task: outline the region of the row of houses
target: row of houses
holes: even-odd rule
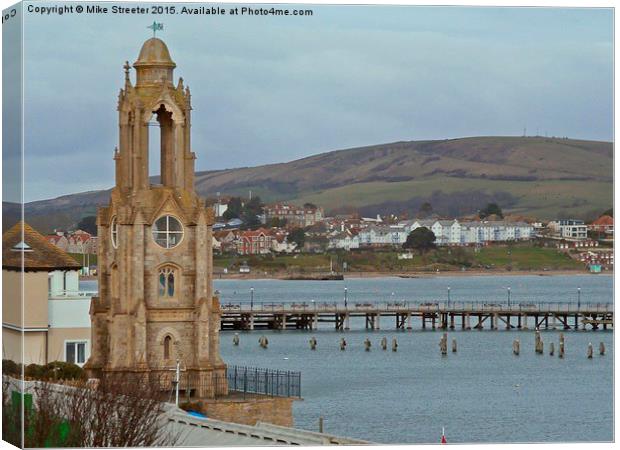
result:
[[[294,228],[304,228],[312,226],[323,221],[324,219],[323,209],[311,204],[307,204],[301,207],[286,203],[275,203],[277,204],[268,205],[263,208],[263,214],[256,216],[264,226],[276,219],[285,223],[285,227],[289,229]],[[241,219],[235,218],[224,222],[221,219],[214,224],[214,229],[231,229],[240,227],[243,223]],[[219,201],[212,205],[213,210],[216,218],[222,218],[223,214],[228,210],[228,205]]]
[[[98,247],[98,237],[82,230],[77,230],[72,232],[59,232],[45,236],[48,242],[62,250],[68,253],[89,254],[96,254]]]
[[[426,227],[434,233],[437,245],[479,245],[491,242],[520,241],[532,239],[534,235],[534,229],[533,225],[523,222],[491,221],[477,221],[461,222],[455,220],[414,220],[402,222],[394,225],[371,225],[356,232],[348,229],[337,233],[329,238],[329,248],[350,250],[355,248],[372,247],[401,246],[405,243],[408,235],[417,228]]]
[[[303,228],[315,225],[323,220],[323,209],[311,204],[307,204],[302,207],[298,207],[287,203],[279,203],[271,205],[265,206],[264,211],[264,223],[269,223],[272,219],[285,220],[288,227],[298,227]]]
[[[240,255],[258,255],[272,253],[292,253],[296,248],[296,244],[288,241],[288,233],[279,229],[272,229],[260,228],[257,230],[250,230],[246,231],[234,230],[218,231],[214,232],[212,244],[214,251],[225,253],[236,253]]]

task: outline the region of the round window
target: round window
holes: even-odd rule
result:
[[[116,216],[113,216],[110,226],[111,240],[112,244],[114,248],[117,248],[118,242],[117,244],[118,234],[118,227],[117,220]]]
[[[156,220],[153,226],[153,238],[158,245],[167,249],[175,247],[180,243],[183,237],[183,228],[180,222],[174,216],[165,215]]]

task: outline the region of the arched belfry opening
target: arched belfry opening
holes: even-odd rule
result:
[[[200,395],[220,395],[226,391],[225,384],[212,390],[207,381],[224,375],[226,368],[219,354],[219,305],[212,286],[212,240],[213,212],[197,194],[194,188],[194,154],[191,149],[191,94],[182,79],[174,80],[175,63],[162,39],[151,38],[144,43],[135,64],[135,84],[132,83],[131,65],[125,64],[125,83],[118,96],[119,126],[119,141],[114,153],[116,168],[116,185],[111,194],[109,205],[98,210],[98,234],[100,238],[98,252],[100,297],[93,297],[91,308],[92,352],[86,367],[94,378],[105,372],[135,373],[141,371],[156,378],[161,375],[169,376],[171,361],[179,358],[183,367],[187,367],[198,384],[194,390]],[[149,176],[158,173],[162,182],[150,184]],[[162,330],[169,336],[162,337]],[[152,165],[158,159],[158,167]]]
[[[177,189],[194,190],[194,165],[195,155],[191,149],[191,97],[189,88],[185,87],[182,78],[174,81],[174,69],[176,65],[172,60],[166,45],[161,39],[151,38],[144,43],[137,61],[133,64],[136,74],[136,84],[132,85],[129,62],[125,64],[125,87],[120,91],[118,107],[120,114],[120,136],[118,149],[115,153],[116,169],[116,185],[125,195],[132,195],[141,190],[150,189],[149,176],[160,174],[160,185]]]
[[[166,109],[165,105],[161,104],[159,108],[154,113],[156,120],[159,125],[159,136],[160,152],[159,152],[161,184],[165,186],[173,185],[172,172],[169,168],[174,167],[175,162],[174,159],[175,148],[174,129],[174,123],[172,119],[172,113]],[[150,152],[155,152],[157,148],[153,147]]]

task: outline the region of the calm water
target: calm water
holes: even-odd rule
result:
[[[352,330],[345,333],[333,331],[327,323],[318,331],[267,331],[241,332],[240,347],[232,346],[232,332],[221,332],[221,353],[227,363],[302,371],[302,401],[296,402],[294,408],[295,426],[317,431],[319,415],[325,417],[325,431],[382,443],[438,443],[443,426],[449,442],[613,441],[613,332],[565,332],[566,352],[564,360],[548,355],[549,342],[555,342],[557,356],[559,331],[542,331],[546,355],[534,354],[534,333],[530,331],[455,331],[448,334],[458,340],[458,353],[441,357],[438,346],[440,332],[424,331],[414,322],[414,331],[393,331],[393,320],[385,318],[380,331]],[[335,282],[280,281],[272,280],[216,280],[215,287],[220,291],[221,303],[247,301],[254,286],[254,302],[301,301],[342,301],[346,285],[350,302],[397,300],[445,301],[449,285],[452,300],[504,301],[511,286],[511,300],[515,302],[577,301],[577,287],[581,287],[581,302],[607,303],[613,301],[613,280],[612,276],[526,276],[351,279]],[[608,354],[588,360],[585,355],[588,342],[606,344]],[[382,351],[378,343],[383,336],[398,338],[399,352]],[[521,356],[512,355],[512,342],[517,336],[521,341]],[[269,349],[260,349],[256,340],[264,333],[269,339]],[[372,352],[364,352],[362,342],[368,336],[373,343]],[[307,342],[312,335],[318,339],[318,350],[311,351]],[[344,334],[349,344],[345,352],[339,351],[338,342]],[[95,289],[97,285],[87,281],[82,289]]]

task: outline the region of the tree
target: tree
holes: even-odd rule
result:
[[[81,219],[77,224],[77,228],[87,232],[92,235],[97,235],[97,231],[96,216],[86,216]]]
[[[272,217],[269,222],[268,224],[270,227],[279,228],[285,227],[287,223],[287,219],[286,218]]]
[[[607,215],[613,218],[613,208],[611,208],[607,210],[602,213],[601,215]]]
[[[235,218],[239,218],[242,212],[242,202],[240,197],[232,197],[229,201],[227,205],[227,210],[223,213],[222,217],[226,220],[230,220]]]
[[[297,244],[297,248],[301,250],[303,248],[305,241],[306,237],[304,228],[294,228],[290,233],[288,237],[288,240]]]
[[[162,391],[160,380],[150,380],[137,376],[105,376],[93,382],[84,380],[76,380],[62,384],[46,380],[31,382],[33,399],[22,415],[20,403],[15,404],[8,394],[18,386],[18,380],[9,378],[3,379],[3,437],[16,445],[22,443],[21,428],[28,430],[24,435],[23,447],[131,447],[172,446],[178,443],[181,436],[178,432],[164,426],[166,393]]]
[[[424,202],[420,207],[419,212],[422,217],[426,217],[432,214],[433,210],[432,206],[430,202]]]
[[[307,202],[302,206],[306,209],[317,209],[317,206],[315,204],[308,202]]]
[[[491,215],[495,215],[501,218],[504,218],[503,213],[500,207],[495,203],[490,203],[482,210],[481,210],[479,215],[481,219],[483,219]]]
[[[249,201],[244,203],[243,207],[243,211],[248,214],[251,213],[255,215],[258,215],[262,213],[262,210],[264,205],[261,200],[259,196],[255,196],[250,200]]]
[[[419,250],[421,255],[427,251],[436,247],[435,243],[436,237],[433,232],[429,229],[425,227],[419,227],[412,231],[407,237],[406,241],[403,245],[403,248],[408,249],[415,249]]]

